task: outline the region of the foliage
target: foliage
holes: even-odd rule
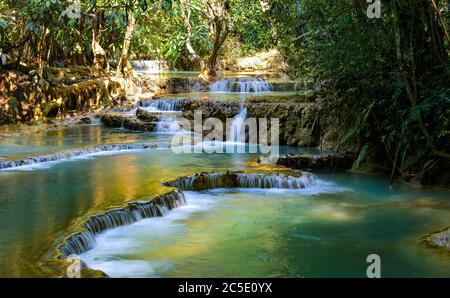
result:
[[[385,157],[387,164],[392,166],[407,179],[424,174],[433,165],[449,162],[450,93],[449,80],[448,42],[445,38],[449,14],[445,3],[439,3],[441,17],[447,25],[443,27],[438,15],[432,6],[432,1],[408,0],[397,0],[383,1],[381,19],[371,19],[366,16],[367,1],[285,0],[272,0],[272,16],[277,24],[278,35],[281,41],[280,47],[287,56],[293,75],[308,75],[325,88],[323,97],[329,111],[340,116],[340,143],[352,142],[358,145],[359,151],[358,165],[370,150]]]

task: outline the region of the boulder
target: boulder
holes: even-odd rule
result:
[[[316,170],[331,169],[345,169],[347,170],[352,168],[354,157],[352,153],[336,153],[332,154],[321,154],[299,155],[292,155],[292,154],[280,156],[277,158],[270,160],[264,157],[259,158],[258,162],[261,164],[269,163],[273,163],[290,168],[297,169],[312,169]]]

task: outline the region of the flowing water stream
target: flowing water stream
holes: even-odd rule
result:
[[[81,256],[91,267],[103,270],[111,276],[362,276],[365,272],[365,256],[371,253],[381,254],[385,276],[450,276],[450,258],[425,247],[420,243],[420,236],[447,225],[450,206],[449,193],[432,190],[419,190],[404,186],[389,188],[387,179],[377,176],[316,172],[319,182],[312,187],[301,190],[260,190],[254,189],[216,190],[186,193],[187,205],[169,212],[166,217],[146,219],[131,225],[114,229],[98,236],[97,247]],[[43,276],[39,265],[42,256],[60,233],[67,229],[71,222],[84,214],[97,212],[128,201],[141,200],[160,194],[167,189],[160,183],[202,171],[246,170],[257,155],[247,154],[175,154],[169,149],[120,152],[43,164],[38,167],[0,171],[0,200],[2,204],[0,211],[0,276]],[[97,126],[91,126],[14,138],[14,149],[10,149],[13,140],[1,139],[2,156],[14,157],[16,147],[22,148],[20,155],[24,152],[46,154],[58,150],[107,142],[121,142],[166,141],[167,136],[153,133],[135,134],[123,134]],[[282,152],[314,152],[314,149],[286,148]],[[39,150],[33,144],[44,145]]]
[[[424,234],[438,230],[449,224],[450,200],[448,192],[424,188],[418,189],[403,185],[390,188],[388,179],[382,176],[355,174],[343,172],[316,171],[314,180],[308,182],[269,180],[265,183],[272,188],[253,188],[261,183],[242,175],[241,188],[185,191],[186,204],[166,212],[165,216],[145,219],[98,234],[92,249],[79,256],[91,267],[101,270],[114,277],[322,277],[365,276],[367,255],[375,253],[381,256],[383,276],[428,277],[450,277],[450,256],[425,247],[419,240]],[[76,150],[84,153],[56,160],[0,170],[0,277],[46,276],[45,265],[42,260],[56,240],[69,229],[74,222],[88,214],[97,214],[128,202],[150,199],[171,189],[160,184],[199,172],[254,171],[253,163],[260,154],[176,154],[164,146],[153,148],[126,145],[170,142],[171,134],[151,133],[133,134],[106,128],[100,125],[90,125],[19,136],[0,138],[0,160],[20,160],[26,157],[44,156]],[[163,102],[148,104],[147,109],[157,112],[178,110],[176,103],[169,107]],[[318,149],[281,147],[281,153],[317,153]],[[122,143],[124,150],[115,147],[99,152],[91,152],[85,148]],[[278,188],[284,185],[298,185],[298,187]]]

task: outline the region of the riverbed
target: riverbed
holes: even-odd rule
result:
[[[98,246],[80,257],[93,267],[113,276],[140,276],[151,277],[174,276],[238,276],[242,277],[271,276],[365,276],[365,257],[373,252],[379,254],[383,261],[384,276],[450,276],[450,264],[448,255],[437,253],[420,243],[421,236],[440,228],[447,223],[450,206],[448,192],[435,190],[417,189],[406,186],[389,187],[388,180],[381,176],[351,174],[343,172],[314,172],[321,181],[315,188],[297,191],[283,190],[217,190],[187,193],[187,205],[170,212],[166,217],[147,219],[132,225],[114,229],[99,236]],[[71,222],[87,213],[97,212],[128,201],[147,199],[166,190],[160,183],[182,176],[204,171],[251,170],[249,163],[255,160],[259,154],[175,154],[169,149],[146,151],[115,152],[29,166],[0,172],[0,200],[2,204],[0,219],[0,276],[43,276],[41,259],[58,235],[70,226]],[[98,126],[80,126],[73,128],[2,139],[0,143],[2,157],[9,158],[47,153],[98,144],[113,143],[167,141],[173,135],[152,133],[130,134]],[[313,152],[318,149],[282,147],[282,152]]]

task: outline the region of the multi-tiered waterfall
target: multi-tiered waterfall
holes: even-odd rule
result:
[[[273,90],[272,84],[267,82],[260,78],[247,78],[225,79],[225,78],[215,82],[210,85],[210,93],[241,93],[241,99],[240,111],[234,118],[230,129],[230,133],[227,137],[227,142],[234,143],[245,143],[246,139],[245,130],[245,122],[248,112],[245,105],[246,94],[251,93],[269,92]]]
[[[180,127],[178,123],[176,115],[182,111],[182,100],[178,99],[168,100],[170,99],[160,99],[156,100],[145,100],[141,102],[141,105],[144,110],[148,112],[153,112],[163,114],[167,114],[167,116],[158,116],[158,121],[156,125],[156,132],[171,133],[180,131]]]

